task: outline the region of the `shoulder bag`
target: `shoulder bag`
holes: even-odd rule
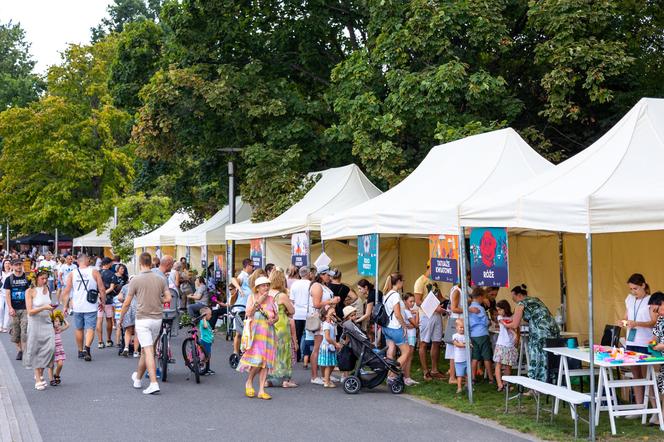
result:
[[[80,277],[83,284],[84,288],[86,291],[86,301],[92,304],[96,304],[98,302],[99,298],[99,291],[95,289],[93,289],[89,290],[85,281],[79,268],[77,268],[77,271]]]
[[[320,315],[318,311],[316,311],[309,313],[309,308],[311,296],[312,296],[310,290],[309,291],[307,303],[307,315],[305,323],[305,328],[306,330],[314,333],[319,331],[321,326],[321,322]]]

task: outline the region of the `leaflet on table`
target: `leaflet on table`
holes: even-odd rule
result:
[[[440,306],[440,302],[436,295],[431,290],[422,302],[421,307],[425,314],[430,318],[435,314],[435,310]]]

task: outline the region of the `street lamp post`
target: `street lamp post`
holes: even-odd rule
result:
[[[242,152],[243,148],[220,148],[218,151],[231,154],[228,163],[228,170],[229,182],[228,191],[229,223],[234,224],[236,220],[235,189],[235,175],[234,154]],[[226,247],[230,249],[226,253],[227,258],[226,297],[227,301],[230,301],[230,281],[234,274],[235,248],[235,240],[226,241]]]

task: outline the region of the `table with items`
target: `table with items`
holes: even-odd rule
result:
[[[664,418],[662,413],[656,378],[655,366],[664,363],[664,357],[628,351],[620,348],[605,347],[594,345],[594,361],[595,367],[599,368],[599,379],[596,390],[595,425],[598,425],[600,411],[608,411],[612,434],[616,436],[616,429],[615,418],[619,416],[640,415],[644,425],[649,414],[658,414],[660,430],[664,431]],[[561,386],[564,378],[567,388],[572,389],[570,379],[572,374],[569,369],[568,359],[578,360],[586,363],[590,363],[590,352],[588,348],[551,347],[544,350],[560,357],[557,385]],[[645,386],[644,402],[639,404],[619,404],[617,398],[617,388]],[[647,376],[642,379],[614,379],[613,369],[620,367],[632,367],[641,365],[647,367]],[[649,401],[652,393],[656,403],[656,408],[649,408]],[[554,412],[558,412],[558,401],[556,401]]]

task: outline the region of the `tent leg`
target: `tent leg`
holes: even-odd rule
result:
[[[465,228],[460,226],[459,235],[460,257],[459,261],[460,267],[461,297],[461,302],[463,311],[464,331],[466,357],[469,373],[467,385],[469,402],[473,403],[473,374],[471,369],[472,365],[471,357],[469,327],[467,291],[468,285],[466,275],[466,257],[467,253],[465,243]]]
[[[587,259],[588,281],[588,321],[589,343],[589,348],[590,356],[589,360],[590,376],[590,394],[591,400],[590,405],[589,434],[591,442],[595,440],[595,424],[594,420],[596,403],[595,398],[596,393],[595,388],[594,365],[594,328],[593,305],[593,277],[592,254],[592,234],[588,233],[586,236],[587,244]]]

